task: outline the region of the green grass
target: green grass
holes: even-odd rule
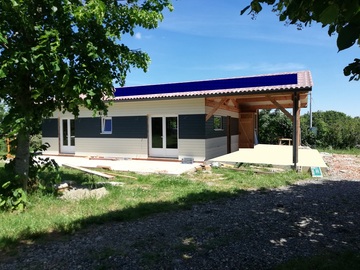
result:
[[[323,148],[322,148],[318,148],[316,149],[320,152],[324,152],[336,154],[343,154],[356,155],[360,155],[360,148],[342,149]]]
[[[122,221],[140,218],[154,213],[182,209],[189,209],[194,204],[241,194],[250,189],[266,189],[290,184],[300,179],[308,178],[309,175],[295,173],[291,171],[283,173],[269,174],[257,174],[250,171],[244,172],[223,168],[219,169],[213,169],[211,174],[202,172],[179,176],[170,176],[154,174],[148,175],[137,175],[129,172],[125,174],[137,179],[122,177],[125,173],[120,173],[113,181],[119,181],[125,184],[120,187],[106,186],[109,193],[106,197],[98,200],[92,199],[86,199],[79,201],[63,201],[54,196],[37,193],[29,195],[30,203],[25,211],[21,213],[0,212],[0,250],[9,251],[20,243],[27,243],[57,236],[75,232],[91,224],[99,224],[111,221]],[[104,179],[77,171],[71,170],[62,170],[62,179],[75,181],[82,184],[93,185],[99,181],[104,181]]]
[[[99,224],[114,221],[123,221],[137,219],[154,213],[184,209],[190,209],[193,204],[245,194],[249,189],[265,190],[281,186],[289,185],[299,180],[309,178],[308,174],[299,174],[292,171],[287,171],[282,173],[264,174],[256,172],[249,166],[247,171],[239,171],[235,169],[227,168],[212,169],[211,173],[201,171],[196,173],[183,175],[179,177],[153,174],[149,175],[141,175],[119,172],[114,181],[119,181],[125,184],[120,187],[106,186],[109,195],[99,200],[87,199],[80,201],[63,201],[54,196],[37,193],[29,195],[30,204],[25,212],[0,212],[0,251],[6,254],[16,254],[16,248],[20,243],[30,244],[35,241],[44,241],[63,238],[72,233],[92,224]],[[358,269],[360,262],[360,254],[351,252],[335,253],[325,253],[311,257],[294,259],[278,266],[277,270],[288,269],[300,270],[315,269],[351,269]],[[104,182],[104,179],[74,170],[61,169],[62,179],[74,181],[79,184],[96,186],[99,181]],[[196,243],[193,238],[184,239],[183,244],[176,247],[186,256],[196,250]],[[144,255],[143,261],[150,265],[161,259],[157,253],[149,253]],[[126,251],[106,249],[101,253],[95,253],[99,258]],[[208,245],[217,246],[232,240],[220,238]],[[107,269],[109,265],[104,265],[98,269]],[[210,231],[215,229],[213,227],[203,228]],[[130,176],[136,179],[125,177]]]

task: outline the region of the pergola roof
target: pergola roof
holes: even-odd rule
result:
[[[170,98],[210,97],[215,98],[230,97],[233,101],[237,100],[239,105],[252,106],[256,106],[264,108],[274,105],[273,98],[275,95],[277,97],[275,103],[281,104],[285,107],[292,106],[292,102],[291,95],[289,100],[289,93],[297,92],[306,94],[302,98],[301,104],[307,106],[307,93],[312,90],[312,80],[310,71],[301,71],[285,73],[260,75],[254,76],[199,81],[138,86],[120,87],[115,89],[115,97],[111,99],[115,101],[128,100],[142,100]],[[250,100],[256,96],[256,100]],[[290,102],[282,102],[288,100]]]

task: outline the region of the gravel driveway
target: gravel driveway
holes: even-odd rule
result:
[[[251,191],[230,199],[226,199],[194,206],[188,210],[158,214],[132,222],[115,222],[89,228],[63,239],[21,247],[18,255],[0,262],[0,269],[157,269],[270,269],[282,262],[300,256],[309,256],[328,250],[336,251],[349,250],[360,251],[360,181],[350,180],[312,180],[299,183],[287,188],[264,191]]]

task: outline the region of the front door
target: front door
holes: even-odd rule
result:
[[[149,117],[149,128],[150,126],[149,135],[150,140],[149,143],[149,155],[155,157],[161,157],[178,158],[178,120],[177,116],[167,116],[165,117],[161,116],[158,117]]]
[[[60,152],[63,153],[68,153],[72,154],[75,153],[75,120],[73,119],[67,119],[64,118],[60,119]]]

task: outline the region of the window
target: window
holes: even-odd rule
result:
[[[101,120],[101,133],[104,134],[111,134],[112,132],[112,118],[110,117],[102,117]]]
[[[214,116],[214,130],[223,130],[223,117],[221,116]]]

